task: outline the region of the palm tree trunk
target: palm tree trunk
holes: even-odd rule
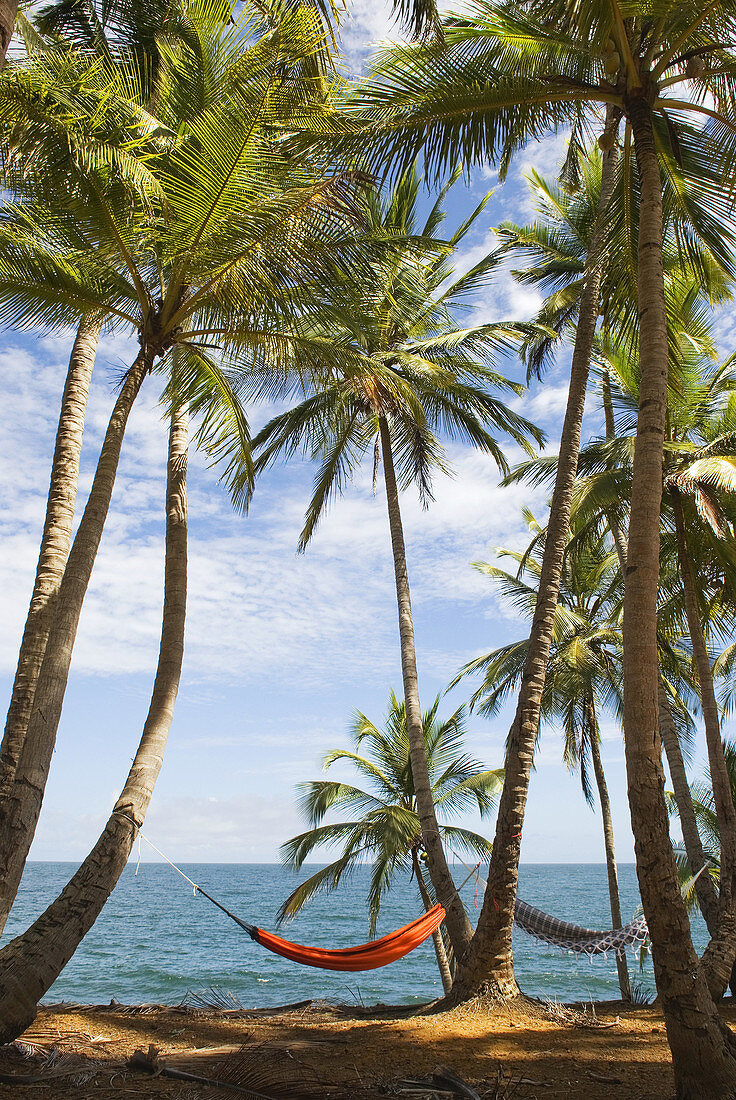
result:
[[[432,938],[437,962],[443,986],[444,992],[448,993],[452,986],[452,975],[446,950],[440,929],[436,929],[432,934]],[[427,911],[431,908],[433,903],[422,874],[421,867],[417,853],[416,848],[412,848],[411,853],[413,868],[422,901]]]
[[[73,543],[55,604],[55,611],[36,687],[33,706],[10,794],[0,808],[0,930],[4,927],[17,890],[38,819],[55,742],[79,619],[111,499],[123,437],[129,413],[150,365],[150,359],[141,352],[128,373],[111,415],[89,497]]]
[[[626,108],[633,132],[641,187],[638,256],[638,297],[641,374],[639,413],[634,457],[624,607],[624,727],[629,799],[640,890],[652,942],[655,977],[666,1024],[678,1099],[733,1097],[736,1091],[736,1060],[731,1053],[730,1034],[721,1022],[697,964],[670,839],[659,736],[657,616],[660,521],[663,467],[663,447],[667,402],[668,344],[662,256],[662,188],[649,102],[640,94],[627,97]]]
[[[424,848],[427,853],[430,876],[438,899],[446,911],[446,924],[456,959],[460,958],[470,942],[472,929],[463,905],[458,895],[445,855],[438,826],[426,757],[421,709],[419,695],[413,623],[403,530],[389,428],[386,418],[382,414],[379,418],[381,447],[394,565],[398,610],[403,684],[413,783]]]
[[[600,204],[586,268],[585,285],[581,295],[569,387],[537,597],[516,713],[510,730],[505,765],[505,780],[501,796],[487,886],[477,929],[466,959],[459,957],[451,999],[454,1003],[485,991],[500,998],[518,995],[513,966],[512,930],[523,822],[540,714],[540,709],[567,540],[589,370],[598,313],[601,275],[599,254],[603,238],[603,216],[615,183],[615,154],[613,149],[604,155]]]
[[[164,602],[159,659],[147,720],[125,786],[97,843],[63,891],[31,927],[0,951],[0,1043],[12,1041],[34,1020],[38,1001],[56,980],[99,914],[124,869],[137,832],[143,822],[160,769],[173,714],[183,660],[187,578],[187,516],[186,489],[187,415],[181,410],[172,415],[169,450],[166,507],[166,548]]]
[[[612,927],[616,929],[623,926],[621,913],[612,817],[610,802],[601,756],[599,733],[594,701],[591,697],[588,702],[588,739],[599,798],[602,818]],[[616,961],[621,997],[626,1001],[632,1001],[632,995],[626,956],[616,954]]]
[[[683,843],[692,875],[697,875],[707,862],[697,824],[681,748],[667,692],[660,673],[658,689],[659,697],[660,733],[666,756],[683,837]],[[711,876],[706,871],[695,879],[695,887],[700,909],[711,936],[715,935],[718,927],[718,896]]]
[[[703,849],[695,815],[681,748],[666,687],[660,670],[658,677],[658,698],[660,739],[664,748],[681,826],[684,846],[692,874],[696,875],[707,863]],[[695,888],[701,912],[712,938],[718,927],[718,896],[712,879],[707,872],[696,877]],[[606,518],[613,536],[622,575],[626,574],[627,549],[623,532],[613,513],[607,513]],[[615,438],[615,430],[608,372],[604,369],[603,380],[603,402],[607,441]]]
[[[736,912],[734,908],[734,876],[736,872],[736,814],[722,742],[717,702],[715,696],[711,667],[698,606],[696,581],[687,541],[685,520],[680,493],[675,485],[669,489],[674,514],[680,572],[683,583],[686,614],[699,685],[714,802],[720,832],[721,858],[719,901],[719,929],[706,948],[701,963],[712,996],[720,998],[727,987],[736,954]]]
[[[18,663],[0,751],[0,805],[8,797],[26,732],[38,676],[43,658],[55,601],[69,552],[78,484],[79,467],[88,394],[101,325],[97,318],[84,318],[80,324],[71,354],[62,400],[43,531],[34,585],[20,649]]]
[[[12,37],[18,8],[18,4],[17,0],[0,0],[0,69],[3,66],[9,44]]]

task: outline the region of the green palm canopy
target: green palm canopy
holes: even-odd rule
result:
[[[337,763],[351,765],[365,785],[365,789],[346,782],[327,780],[310,781],[301,785],[300,809],[310,828],[281,846],[283,864],[298,871],[310,855],[323,846],[341,849],[339,857],[301,883],[279,908],[279,920],[294,916],[317,892],[336,889],[344,878],[365,862],[373,862],[368,898],[371,935],[375,929],[384,893],[390,888],[396,874],[416,871],[423,852],[410,758],[405,706],[392,691],[383,728],[379,728],[365,715],[357,711],[350,728],[351,749],[331,750],[324,758],[325,771]],[[503,781],[503,770],[489,770],[463,750],[466,735],[465,710],[462,706],[446,719],[438,718],[439,695],[423,716],[424,742],[433,798],[438,817],[446,819],[475,809],[484,818],[493,808]],[[490,853],[490,841],[477,833],[446,821],[439,826],[446,847],[479,861]],[[353,815],[351,819],[322,824],[330,810]]]

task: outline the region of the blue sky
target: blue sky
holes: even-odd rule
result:
[[[379,722],[391,687],[400,692],[401,678],[391,555],[383,492],[372,493],[371,470],[365,467],[330,510],[306,554],[296,555],[296,544],[313,474],[306,462],[276,468],[261,479],[249,516],[235,516],[214,472],[194,453],[190,462],[190,598],[185,667],[167,755],[144,831],[175,861],[273,861],[281,843],[303,828],[296,811],[294,785],[319,775],[319,760],[327,750],[347,744],[346,728],[355,707]],[[83,614],[55,757],[32,859],[80,859],[94,842],[124,780],[145,718],[158,648],[163,567],[163,502],[166,431],[153,378],[132,415],[108,524]],[[523,634],[526,629],[496,600],[489,581],[470,568],[472,560],[492,558],[494,546],[522,547],[527,539],[520,508],[528,504],[542,520],[545,494],[525,488],[501,489],[493,462],[465,446],[448,447],[456,477],[436,479],[436,502],[424,513],[411,491],[403,502],[416,626],[421,695],[427,705],[466,660]],[[0,344],[0,489],[2,493],[0,578],[5,610],[0,620],[0,681],[7,699],[34,572],[59,402],[71,338],[5,331]],[[545,729],[532,781],[522,855],[526,862],[602,862],[601,824],[561,762],[561,738],[554,729]],[[465,268],[493,247],[492,227],[504,218],[525,221],[533,211],[523,176],[534,168],[553,177],[565,148],[563,134],[526,149],[518,158],[457,260]],[[86,493],[121,371],[136,355],[132,342],[105,339],[98,358],[85,437],[80,506]],[[618,858],[633,859],[620,735],[612,723],[603,722],[603,754],[612,794]],[[524,413],[545,429],[554,450],[564,407],[567,355],[524,401]],[[539,303],[535,294],[502,273],[472,311],[476,320],[530,317]],[[389,32],[388,4],[354,2],[344,38],[351,65],[358,67],[369,43]],[[501,766],[509,713],[491,721],[470,716],[468,748],[491,767]],[[479,171],[450,195],[448,224],[455,225],[495,182],[495,173]],[[592,393],[586,420],[587,434],[598,433],[601,418]],[[447,713],[464,699],[461,686],[443,704]],[[264,421],[265,409],[251,413],[254,428]]]

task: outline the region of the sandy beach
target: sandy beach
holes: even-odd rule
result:
[[[33,1026],[17,1042],[0,1053],[1,1096],[53,1100],[106,1100],[123,1096],[195,1098],[242,1095],[348,1098],[367,1100],[389,1095],[423,1098],[471,1095],[443,1072],[447,1070],[483,1099],[501,1100],[565,1097],[593,1100],[664,1100],[673,1094],[673,1078],[662,1016],[656,1006],[629,1006],[616,1001],[577,1007],[525,1002],[502,1006],[473,1003],[443,1014],[408,1017],[406,1009],[338,1007],[311,1001],[281,1010],[218,1010],[191,1008],[62,1005],[42,1008]],[[728,1023],[736,1022],[736,1005],[728,998],[721,1009]],[[172,1071],[214,1082],[167,1075]]]

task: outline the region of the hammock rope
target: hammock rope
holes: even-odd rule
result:
[[[401,958],[423,943],[440,925],[445,917],[445,909],[438,903],[417,919],[377,940],[345,949],[319,949],[285,940],[256,926],[242,920],[191,879],[139,830],[138,834],[161,858],[192,886],[195,894],[199,892],[249,934],[252,939],[271,952],[301,964],[328,970],[354,972],[380,968]],[[477,871],[474,867],[468,878]]]

